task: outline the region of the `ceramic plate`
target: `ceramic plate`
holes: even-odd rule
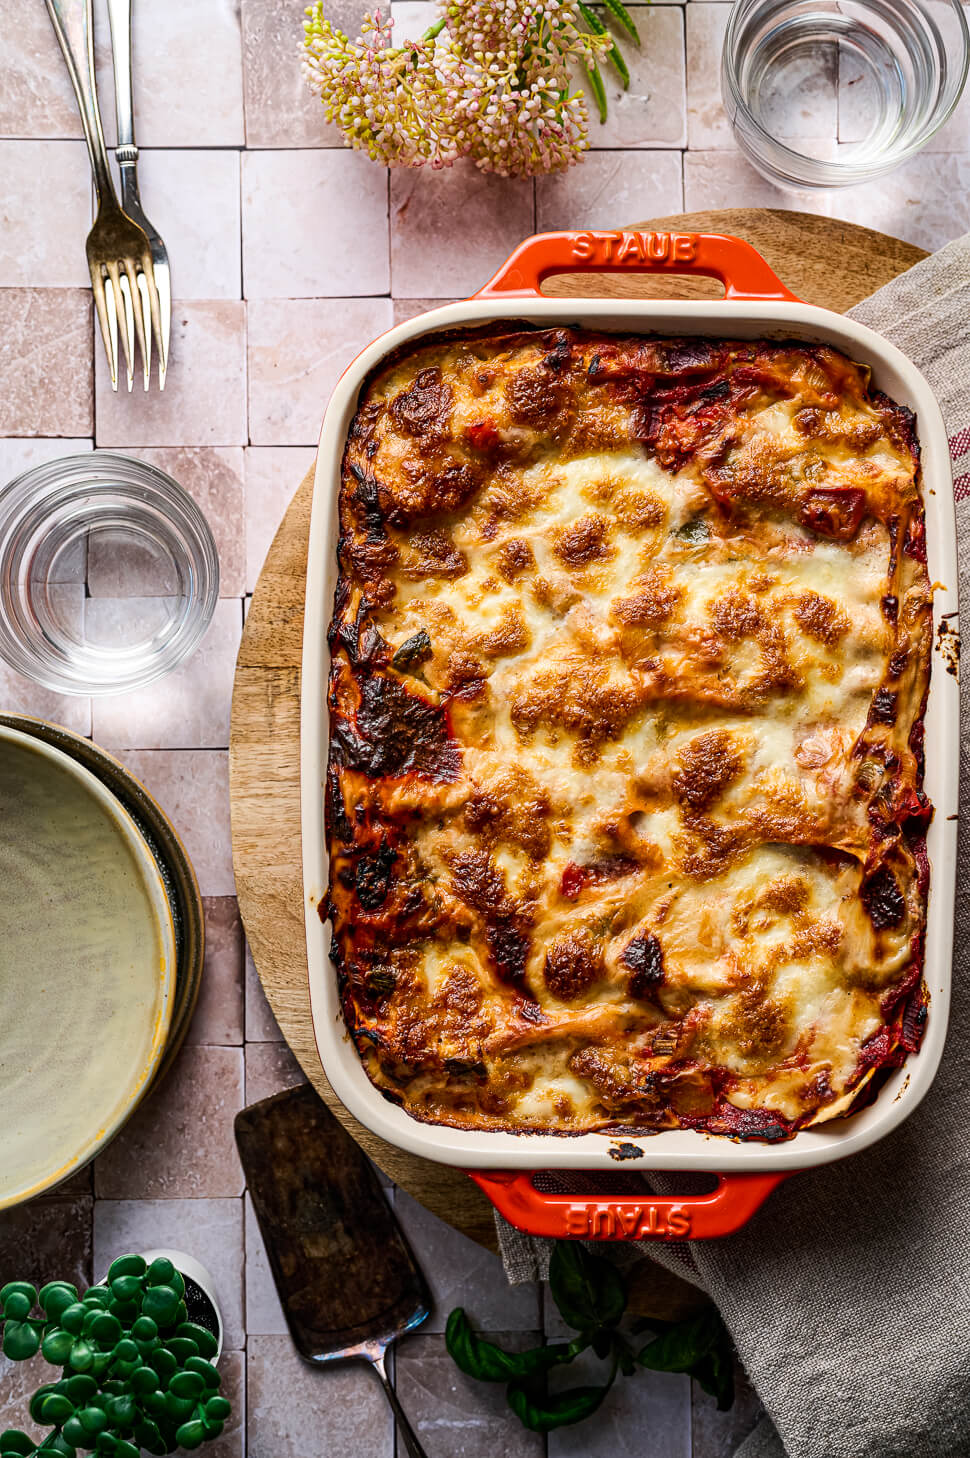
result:
[[[174,925],[163,880],[144,840],[127,811],[96,777],[61,751],[13,729],[0,726],[0,1104],[4,1113],[0,1142],[0,1209],[42,1192],[90,1159],[122,1124],[149,1084],[164,1048],[172,1011],[176,961]]]

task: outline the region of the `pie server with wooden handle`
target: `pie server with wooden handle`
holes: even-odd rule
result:
[[[385,1368],[385,1351],[396,1338],[419,1325],[429,1314],[432,1297],[366,1157],[309,1085],[283,1092],[243,1110],[235,1119],[235,1134],[250,1193],[287,1323],[299,1355],[313,1365],[356,1358],[370,1362],[382,1381],[410,1458],[427,1458],[400,1405]]]

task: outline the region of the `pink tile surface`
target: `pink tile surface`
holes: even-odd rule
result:
[[[730,12],[728,6],[722,3],[703,3],[699,0],[692,0],[686,10],[687,102],[688,145],[692,149],[733,148],[732,130],[722,104],[720,80],[720,64],[724,37]]]
[[[3,11],[3,84],[0,88],[0,136],[40,138],[82,138],[80,118],[58,44],[45,7],[32,0],[5,0]]]
[[[145,213],[164,238],[173,269],[173,285],[181,299],[234,299],[242,297],[240,253],[236,241],[240,232],[240,157],[238,151],[196,148],[157,149],[141,147],[138,166],[139,189]]]
[[[232,1132],[232,1120],[243,1105],[243,1054],[240,1048],[184,1045],[169,1078],[153,1091],[95,1163],[95,1191],[100,1199],[208,1199],[242,1195],[243,1181]]]
[[[537,230],[542,232],[564,229],[606,229],[652,217],[683,211],[682,161],[680,151],[636,151],[618,150],[591,152],[582,165],[560,176],[540,178],[536,184]]]
[[[482,173],[466,162],[435,174],[427,168],[392,171],[390,180],[392,292],[399,297],[466,297],[484,284],[522,238],[534,230],[534,201],[531,181],[504,180]]]
[[[221,597],[239,596],[244,591],[246,537],[244,515],[243,452],[239,447],[211,448],[175,448],[139,448],[138,456],[173,477],[193,498],[204,514],[213,533],[219,559]],[[98,588],[89,577],[89,589],[94,593]]]
[[[205,930],[205,961],[198,1002],[187,1036],[188,1043],[238,1046],[244,1042],[244,938],[236,897],[203,897]]]
[[[241,0],[246,141],[249,148],[342,146],[340,132],[326,123],[320,101],[306,83],[299,67],[293,63],[302,39],[305,7],[302,0]],[[339,0],[328,9],[328,15],[348,33],[358,23],[358,11],[367,7]]]
[[[89,290],[41,288],[0,288],[0,436],[91,436],[94,425],[92,390],[93,350],[93,311]]]
[[[232,869],[229,824],[228,757],[227,751],[202,750],[125,750],[119,757],[160,803],[176,828],[192,861],[203,895],[234,895],[235,889]]]
[[[85,144],[81,141],[39,140],[0,140],[0,287],[38,286],[60,288],[88,287],[89,277],[84,248],[92,218],[91,191]]]
[[[314,462],[316,453],[313,447],[268,447],[250,446],[245,453],[246,590],[254,589],[267,552],[286,511],[301,481]]]
[[[249,302],[249,428],[252,445],[315,445],[329,395],[344,369],[364,346],[391,325],[391,304],[388,298],[331,298],[323,299],[260,299]]]
[[[250,949],[247,944],[245,951],[245,1034],[247,1044],[263,1042],[278,1043],[283,1042],[283,1036],[274,1016],[262,987]]]
[[[93,448],[93,440],[89,438],[66,439],[16,438],[0,438],[0,488],[25,471],[55,459],[90,452]]]
[[[100,1277],[118,1255],[158,1248],[183,1251],[199,1260],[212,1276],[224,1326],[224,1342],[226,1350],[238,1350],[245,1344],[244,1306],[242,1272],[243,1250],[243,1201],[239,1198],[159,1198],[98,1199],[94,1219],[94,1270]]]
[[[394,1458],[393,1426],[388,1404],[376,1377],[358,1362],[313,1368],[298,1357],[289,1336],[253,1334],[247,1345],[247,1437],[249,1458],[293,1458],[313,1452],[331,1458]]]
[[[242,192],[244,293],[247,299],[381,294],[389,288],[387,179],[362,151],[296,149],[246,152],[243,156]]]
[[[245,1103],[251,1105],[277,1093],[307,1082],[306,1078],[295,1056],[284,1041],[272,1042],[255,1042],[247,1044],[245,1058]]]
[[[684,156],[685,210],[692,211],[708,208],[746,207],[791,208],[819,213],[837,212],[842,196],[830,193],[801,193],[780,189],[763,177],[737,151],[688,151]]]
[[[20,675],[0,659],[0,703],[3,712],[48,720],[60,724],[76,733],[87,736],[91,733],[92,701],[88,696],[61,694],[47,689]]]
[[[157,748],[176,750],[225,749],[229,742],[229,714],[233,677],[242,629],[242,611],[238,597],[217,601],[213,619],[200,645],[184,665],[154,683],[130,693],[94,698],[93,703],[93,737],[112,751]],[[100,645],[111,644],[116,633],[124,641],[143,604],[150,612],[158,610],[154,600],[90,596],[86,603],[86,625],[90,634]]]
[[[245,368],[246,364],[245,305],[241,300],[178,300],[173,303],[169,370],[164,392],[135,390],[129,396],[122,385],[117,393],[112,391],[106,358],[100,343],[96,354],[96,444],[101,447],[186,446],[229,446],[247,443]]]
[[[243,98],[239,6],[236,0],[215,0],[201,5],[198,0],[165,0],[164,5],[132,5],[132,44],[134,74],[149,75],[152,83],[135,87],[134,115],[137,142],[144,147],[239,147],[244,143]],[[106,0],[95,0],[94,10],[98,85],[107,144],[113,147],[116,137]]]
[[[605,123],[601,123],[592,105],[589,129],[590,146],[595,149],[683,147],[686,141],[686,119],[684,9],[668,5],[632,5],[627,8],[635,20],[642,42],[639,49],[627,44],[624,54],[630,73],[630,86],[625,90],[616,71],[608,64],[600,67],[607,95],[608,113]]]

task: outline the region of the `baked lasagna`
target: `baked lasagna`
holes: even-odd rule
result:
[[[330,748],[325,791],[332,949],[347,1026],[372,1083],[419,1120],[470,1128],[563,1134],[684,1129],[774,1141],[853,1109],[919,1044],[925,1013],[922,960],[928,877],[921,745],[933,634],[913,416],[871,387],[867,370],[829,347],[785,341],[650,337],[509,325],[421,337],[387,359],[363,388],[342,463],[338,583],[331,631]]]

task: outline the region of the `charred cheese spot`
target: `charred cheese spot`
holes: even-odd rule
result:
[[[499,551],[499,569],[504,580],[511,584],[523,573],[534,571],[536,564],[532,548],[526,540],[513,538],[503,543]]]
[[[795,616],[803,631],[819,642],[829,646],[836,644],[849,631],[850,623],[845,613],[830,599],[814,592],[807,592],[800,595],[795,605]]]
[[[602,954],[585,930],[579,930],[556,939],[546,953],[543,974],[545,986],[554,997],[563,1002],[572,1001],[584,995],[603,974]]]
[[[922,839],[931,810],[922,787],[923,725],[933,626],[914,419],[871,387],[866,370],[828,347],[768,340],[675,339],[491,323],[418,337],[387,358],[363,389],[341,467],[339,575],[330,635],[330,754],[325,783],[333,957],[344,1016],[369,1078],[417,1119],[460,1127],[558,1132],[695,1129],[715,1137],[775,1141],[850,1110],[918,1045],[927,1008],[920,978],[928,873]]]
[[[674,791],[680,801],[696,811],[706,811],[715,803],[727,786],[741,774],[745,762],[732,735],[725,730],[714,730],[698,736],[685,746],[679,756],[679,767],[673,778]]]
[[[609,540],[610,530],[609,523],[604,516],[597,514],[587,514],[556,533],[554,541],[555,555],[568,567],[583,568],[594,562],[610,558],[616,553]]]

